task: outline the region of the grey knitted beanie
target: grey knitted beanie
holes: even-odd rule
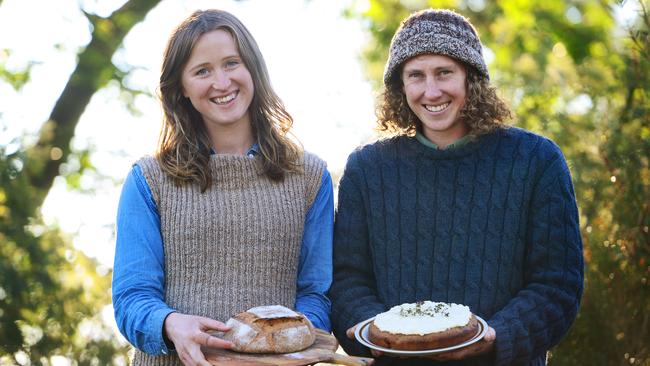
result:
[[[388,86],[395,73],[403,62],[415,56],[428,53],[445,55],[461,61],[474,67],[483,76],[489,80],[489,73],[482,54],[482,45],[475,29],[468,19],[450,10],[440,9],[429,9],[413,13],[401,23],[391,42],[388,61],[384,73],[384,84]]]

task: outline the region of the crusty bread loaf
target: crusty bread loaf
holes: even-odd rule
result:
[[[422,335],[404,334],[397,334],[381,331],[372,322],[369,328],[369,337],[371,342],[382,347],[398,350],[425,350],[449,347],[457,345],[470,339],[477,334],[478,324],[476,317],[473,314],[468,324],[461,327],[456,327],[442,331]]]
[[[313,325],[305,316],[279,305],[255,307],[236,315],[228,320],[226,324],[233,328],[223,335],[223,339],[233,342],[235,351],[249,353],[286,353],[300,351],[312,345],[315,340],[315,333]]]

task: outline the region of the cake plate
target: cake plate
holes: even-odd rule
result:
[[[371,322],[375,319],[373,317],[362,322],[355,330],[355,339],[365,346],[389,355],[404,357],[415,357],[431,355],[450,351],[462,348],[477,342],[482,339],[488,330],[488,326],[485,320],[475,314],[478,324],[478,329],[476,334],[471,338],[463,342],[456,345],[440,348],[421,350],[404,350],[392,349],[379,346],[371,342],[369,338],[369,329]]]

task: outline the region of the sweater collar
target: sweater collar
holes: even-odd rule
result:
[[[458,147],[463,146],[468,143],[473,139],[473,135],[466,135],[462,137],[450,144],[444,148],[441,148],[436,144],[427,138],[424,134],[417,130],[415,137],[419,142],[426,146],[435,150],[442,150],[453,149]]]
[[[499,136],[503,133],[498,129],[485,135],[474,136],[461,144],[454,144],[453,148],[441,149],[434,149],[424,144],[417,139],[417,135],[412,137],[406,136],[402,136],[402,140],[405,145],[405,147],[413,153],[427,158],[444,160],[445,159],[454,159],[463,157],[471,154],[482,148],[488,148],[489,146],[498,144]]]

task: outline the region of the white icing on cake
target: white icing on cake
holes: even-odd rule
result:
[[[431,333],[444,331],[451,328],[467,325],[471,317],[471,313],[469,307],[463,305],[426,301],[419,303],[404,304],[395,306],[388,311],[377,315],[374,321],[375,326],[383,331],[395,334],[422,335]]]
[[[299,317],[300,315],[292,310],[280,305],[272,305],[270,306],[261,306],[252,308],[246,311],[255,315],[259,318],[266,319],[282,318],[289,317]]]

